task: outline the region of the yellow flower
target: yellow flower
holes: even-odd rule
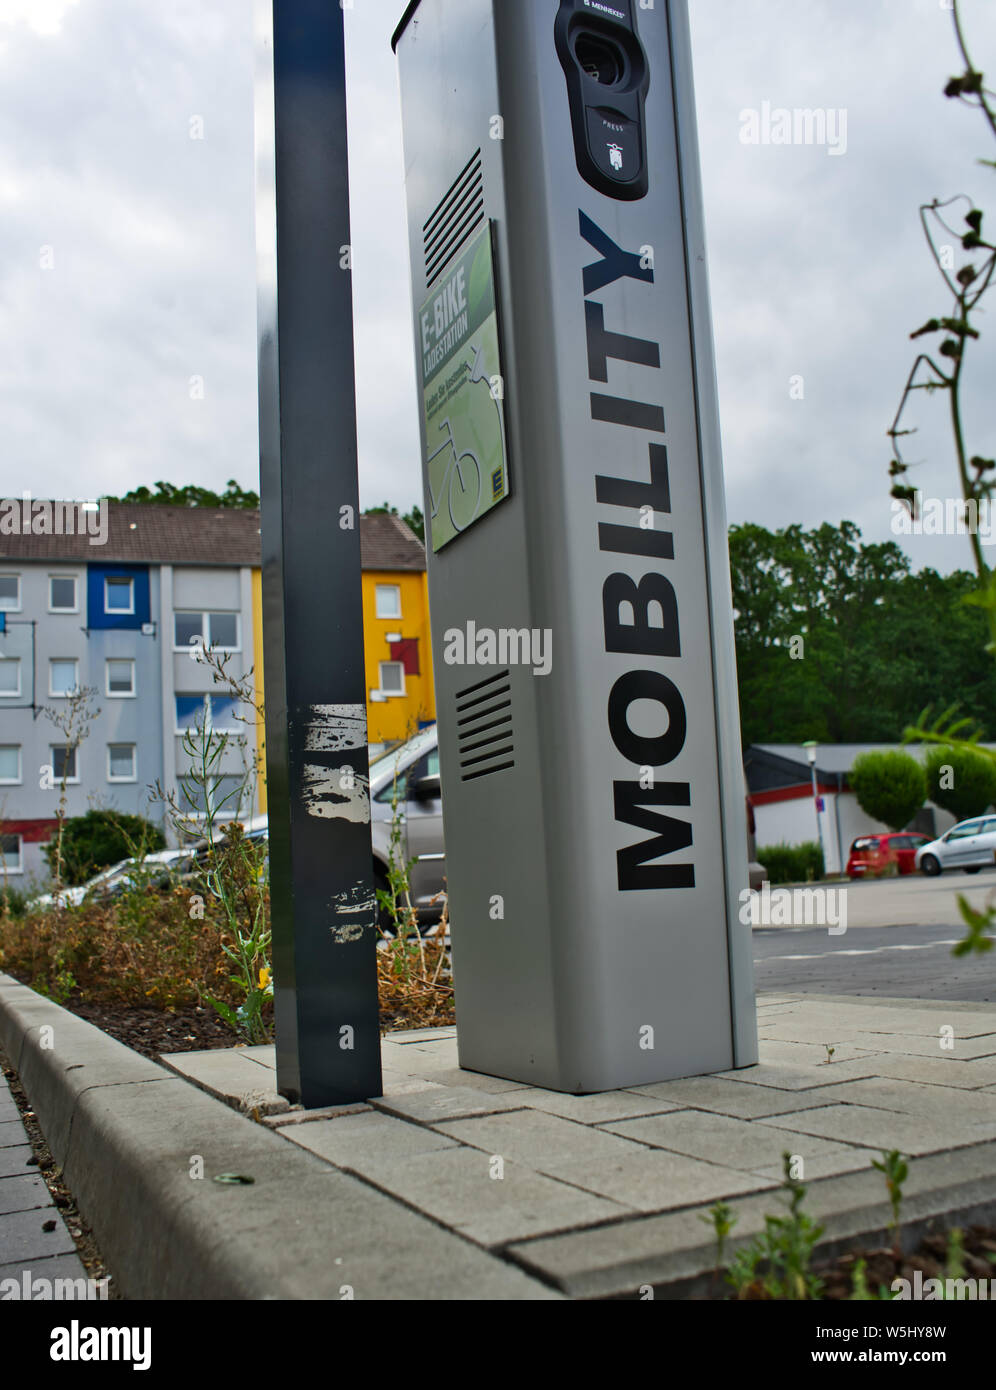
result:
[[[269,968],[264,967],[259,970],[259,987],[262,991],[266,989],[271,977],[271,973]]]

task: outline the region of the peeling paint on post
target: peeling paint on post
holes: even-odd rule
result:
[[[257,0],[257,246],[259,270],[259,364],[266,731],[278,1090],[309,1108],[367,1099],[382,1093],[376,964],[376,898],[373,890],[363,646],[350,273],[341,256],[349,241],[343,12],[326,0]]]
[[[330,755],[339,761],[334,765],[307,763],[302,770],[303,795],[308,814],[319,819],[342,819],[358,824],[370,824],[369,777],[356,772],[351,764],[344,762],[340,755],[368,748],[365,706],[340,705],[336,706],[313,706],[305,740],[306,753]]]

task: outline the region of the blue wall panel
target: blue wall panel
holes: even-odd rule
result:
[[[87,625],[90,630],[108,630],[139,629],[150,620],[150,584],[148,567],[118,564],[88,565],[87,594]],[[127,577],[133,580],[133,613],[107,612],[105,602],[105,579],[111,577]]]

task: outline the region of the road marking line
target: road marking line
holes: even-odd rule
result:
[[[775,960],[792,961],[814,960],[846,956],[858,956],[878,954],[890,951],[912,951],[942,947],[949,947],[958,944],[958,939],[927,943],[890,945],[876,948],[840,950],[806,955],[802,954],[767,957],[757,956],[756,964],[761,964]]]

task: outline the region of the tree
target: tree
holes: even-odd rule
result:
[[[853,522],[806,531],[798,524],[773,533],[755,523],[730,528],[731,573],[744,742],[898,742],[917,713],[933,700],[938,689],[956,692],[965,714],[989,724],[996,704],[996,669],[983,652],[986,633],[985,615],[961,602],[977,585],[967,571],[943,577],[930,569],[912,575],[909,560],[895,543],[865,544]]]
[[[154,493],[144,485],[134,489],[121,498],[109,497],[108,501],[115,502],[192,507],[218,508],[257,509],[261,506],[258,493],[244,489],[234,480],[229,480],[223,493],[217,493],[209,489],[192,484],[179,486],[163,481],[156,482]]]
[[[68,886],[83,884],[97,872],[127,858],[136,857],[165,848],[165,838],[158,827],[141,817],[108,810],[90,810],[82,816],[65,819],[63,827],[61,850],[63,879]],[[51,870],[55,875],[58,847],[54,840],[44,846],[43,852]]]
[[[860,755],[855,761],[848,778],[849,784],[863,810],[874,819],[883,823],[893,830],[902,830],[926,801],[927,783],[923,766],[911,755],[897,751],[887,752],[871,752]]]
[[[964,746],[941,746],[930,749],[925,761],[925,767],[929,800],[953,814],[958,821],[981,814],[996,801],[996,762]]]
[[[425,520],[423,510],[417,504],[402,518],[409,527],[422,543],[425,544]]]
[[[49,788],[59,787],[59,802],[56,814],[57,827],[51,855],[47,846],[45,852],[53,874],[54,885],[57,891],[62,885],[64,872],[63,845],[66,822],[67,790],[80,746],[88,736],[92,725],[101,711],[93,702],[98,693],[95,687],[78,687],[70,691],[63,704],[57,707],[42,707],[41,711],[64,736],[60,751],[62,766],[56,783],[56,766],[45,769],[46,783]]]
[[[741,671],[745,742],[778,737],[779,741],[798,742],[813,738],[828,742],[889,740],[903,721],[893,716],[894,655],[884,651],[874,632],[874,615],[909,570],[909,562],[896,544],[863,545],[858,527],[844,520],[837,527],[827,524],[808,532],[796,524],[774,534],[757,525],[731,528],[730,545],[739,666]]]

